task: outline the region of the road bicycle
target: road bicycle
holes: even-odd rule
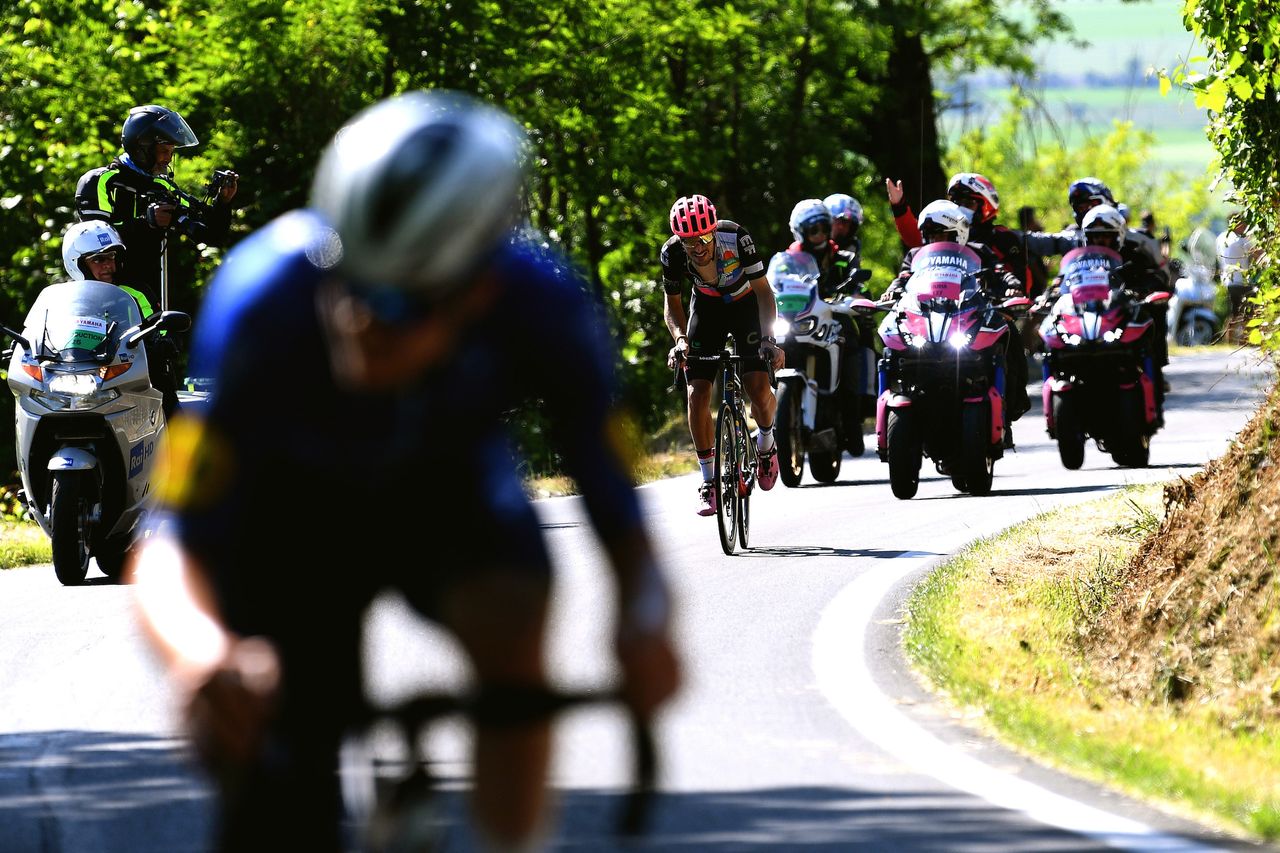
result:
[[[705,356],[683,355],[686,362],[717,362],[721,368],[722,401],[716,424],[714,479],[717,497],[716,510],[720,543],[725,554],[732,556],[737,548],[747,549],[749,545],[750,517],[750,500],[756,484],[757,449],[747,425],[745,410],[746,396],[740,379],[740,367],[744,357],[736,353],[736,342],[731,334],[724,348],[719,355]],[[682,372],[677,366],[677,384]]]
[[[456,717],[472,725],[494,728],[517,727],[554,718],[568,711],[591,705],[622,704],[619,690],[563,690],[527,685],[494,685],[469,693],[422,693],[394,705],[367,704],[356,727],[354,743],[378,741],[379,749],[399,757],[389,758],[365,755],[353,760],[351,749],[344,749],[344,797],[362,853],[403,853],[441,850],[445,845],[449,819],[440,795],[441,780],[433,771],[426,744],[434,726]],[[647,722],[628,712],[633,777],[616,816],[615,830],[621,839],[637,838],[646,831],[655,796],[658,759],[655,739]]]

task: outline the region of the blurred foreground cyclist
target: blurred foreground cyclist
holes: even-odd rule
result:
[[[215,387],[207,412],[175,422],[166,518],[133,565],[142,621],[175,682],[193,744],[219,786],[219,851],[343,850],[337,748],[362,699],[362,621],[379,590],[396,589],[418,610],[451,631],[467,654],[479,685],[541,685],[551,565],[534,513],[524,493],[502,414],[532,397],[540,400],[568,473],[575,478],[616,577],[615,649],[629,703],[649,716],[678,688],[678,665],[669,634],[670,601],[620,449],[610,347],[602,312],[566,261],[514,230],[523,178],[523,131],[507,115],[462,95],[416,91],[368,107],[336,134],[319,163],[308,209],[287,213],[235,247],[213,281],[195,330],[192,363]],[[473,812],[476,835],[492,850],[530,850],[548,836],[549,724],[509,729],[478,728],[474,742]]]

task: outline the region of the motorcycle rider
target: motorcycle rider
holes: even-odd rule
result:
[[[859,231],[864,219],[864,211],[862,205],[850,195],[842,193],[834,193],[823,199],[822,203],[826,206],[832,217],[832,226],[831,237],[839,249],[852,255],[852,267],[861,268],[861,249]]]
[[[64,268],[72,280],[93,280],[114,284],[131,295],[137,303],[144,320],[156,311],[155,298],[140,287],[116,280],[124,277],[126,249],[116,230],[107,223],[97,219],[72,224],[64,234],[62,248]],[[152,385],[163,394],[163,409],[168,421],[178,409],[176,364],[177,347],[166,333],[148,335],[144,342]]]
[[[179,113],[166,107],[154,104],[132,107],[121,128],[122,153],[105,166],[88,170],[78,181],[74,202],[79,220],[105,220],[116,227],[129,252],[132,281],[160,294],[162,257],[170,232],[181,234],[197,242],[219,246],[224,244],[229,234],[232,201],[238,190],[238,175],[231,171],[223,172],[212,204],[206,204],[183,190],[174,181],[170,168],[175,150],[198,145],[198,139]]]
[[[1167,256],[1162,252],[1159,241],[1153,235],[1149,235],[1138,229],[1128,228],[1127,207],[1116,202],[1112,193],[1107,185],[1096,177],[1085,177],[1073,181],[1068,188],[1068,203],[1075,217],[1075,226],[1068,226],[1064,233],[1074,234],[1079,231],[1085,214],[1092,208],[1103,204],[1111,206],[1120,213],[1128,231],[1126,241],[1143,249],[1164,280],[1164,288],[1169,287],[1170,280]]]
[[[956,242],[967,246],[978,254],[982,265],[981,285],[997,304],[1004,298],[1026,295],[1024,284],[1016,275],[1001,264],[999,258],[990,246],[973,240],[970,225],[975,214],[974,210],[944,198],[929,203],[920,214],[917,225],[922,245],[942,241]],[[1010,425],[1030,409],[1030,400],[1026,388],[1028,377],[1025,349],[1021,335],[1013,318],[1001,313],[1010,329],[1005,352],[1007,383],[1006,393]],[[912,271],[912,263],[919,250],[919,246],[908,249],[896,278],[882,298],[896,301],[904,292]],[[1006,432],[1006,439],[1011,442],[1011,426]]]
[[[1130,232],[1121,213],[1112,205],[1095,205],[1082,217],[1081,228],[1084,244],[1104,246],[1119,253],[1124,263],[1119,271],[1126,289],[1138,300],[1152,292],[1165,289],[1166,285],[1160,270],[1152,263],[1146,250],[1127,239]],[[1154,322],[1157,317],[1164,319],[1166,314],[1165,305],[1146,306],[1146,313],[1153,319],[1151,349],[1156,394],[1161,413],[1168,386],[1163,377],[1163,366],[1168,363],[1166,330],[1168,324]]]
[[[344,850],[336,756],[343,733],[364,707],[362,629],[369,602],[382,590],[399,590],[417,613],[440,623],[459,641],[481,688],[545,685],[545,633],[552,565],[510,446],[503,412],[537,399],[554,425],[553,440],[580,489],[615,579],[614,647],[631,711],[648,718],[678,687],[679,671],[669,628],[670,596],[621,451],[608,326],[583,277],[543,240],[516,228],[524,174],[524,129],[504,112],[463,94],[417,90],[381,101],[355,115],[329,142],[316,169],[309,207],[284,214],[233,248],[204,296],[191,359],[217,386],[207,408],[174,420],[163,515],[133,565],[141,622],[177,690],[193,745],[219,784],[219,851]],[[533,850],[546,829],[549,722],[509,729],[481,723],[474,733],[472,815],[484,850]],[[364,494],[372,505],[349,504],[348,529],[332,529],[333,502]],[[264,380],[264,370],[285,376],[291,391],[282,405],[280,383]]]
[[[774,434],[776,401],[768,370],[770,362],[775,370],[784,366],[784,356],[771,333],[776,319],[776,304],[753,240],[745,228],[734,221],[718,218],[716,208],[706,196],[695,194],[678,198],[669,211],[669,223],[673,236],[664,243],[659,254],[664,295],[664,321],[674,341],[666,362],[672,370],[683,361],[686,379],[688,422],[702,474],[697,511],[702,516],[715,515],[718,506],[714,480],[714,425],[710,410],[712,387],[720,369],[713,362],[684,362],[685,355],[708,356],[720,354],[728,334],[733,334],[741,362],[742,381],[757,425],[758,480],[763,491],[773,489],[780,471]],[[692,287],[687,317],[681,293],[686,282]]]
[[[824,201],[812,198],[802,200],[795,205],[789,217],[789,226],[794,239],[787,252],[807,252],[814,258],[820,271],[819,296],[829,301],[843,292],[853,296],[865,296],[863,289],[845,287],[851,275],[861,267],[857,250],[847,250],[840,247],[833,235],[836,219]],[[846,449],[855,457],[866,451],[860,423],[874,410],[876,396],[872,371],[867,368],[866,352],[875,353],[874,330],[871,323],[860,323],[841,313],[837,317],[845,344],[842,349],[840,371],[841,418],[849,427],[846,431]],[[848,203],[832,195],[849,219],[857,202],[846,196]],[[858,204],[856,221],[861,222],[861,208]]]

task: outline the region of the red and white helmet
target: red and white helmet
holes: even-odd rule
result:
[[[961,244],[967,244],[971,223],[972,211],[945,199],[940,199],[929,203],[921,212],[918,219],[918,228],[925,242],[931,242],[930,235],[942,233],[944,239]]]
[[[669,216],[670,226],[674,235],[683,238],[699,236],[714,229],[718,221],[716,208],[706,196],[696,194],[679,198],[672,206]]]
[[[999,196],[992,182],[982,174],[965,172],[952,176],[948,184],[947,199],[966,207],[965,202],[977,198],[981,204],[974,212],[974,220],[979,223],[985,223],[995,218],[999,210]]]

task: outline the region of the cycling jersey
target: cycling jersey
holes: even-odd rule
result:
[[[686,281],[692,285],[695,294],[728,302],[743,298],[750,292],[750,280],[764,274],[764,265],[759,257],[753,240],[745,228],[730,220],[720,219],[716,226],[714,254],[718,279],[714,283],[703,280],[693,265],[678,237],[672,236],[663,246],[660,253],[664,291],[669,294],[680,293]]]
[[[603,308],[591,297],[582,279],[549,249],[515,238],[498,251],[487,271],[497,291],[483,318],[463,329],[450,357],[405,393],[357,393],[340,388],[332,376],[321,323],[313,307],[337,241],[315,214],[295,211],[279,218],[235,247],[211,282],[192,336],[191,373],[211,378],[214,390],[201,418],[173,437],[193,464],[175,465],[171,499],[178,533],[186,546],[212,566],[232,628],[261,630],[290,619],[261,587],[279,584],[282,597],[302,571],[332,575],[346,558],[355,559],[369,575],[392,573],[397,582],[412,587],[416,577],[492,564],[545,570],[547,562],[534,516],[525,495],[507,424],[509,412],[536,399],[567,474],[575,479],[603,541],[640,528],[641,519],[629,472],[615,448],[614,365]],[[341,518],[357,521],[375,514],[374,534],[347,548]],[[422,560],[406,567],[402,558],[380,567],[371,554],[422,551]],[[240,584],[254,584],[253,613],[233,594]]]
[[[231,206],[217,200],[210,206],[182,191],[169,177],[145,174],[116,158],[107,166],[93,169],[85,173],[78,182],[75,198],[77,214],[81,220],[99,219],[109,222],[116,228],[126,248],[130,278],[156,292],[160,291],[160,256],[166,229],[153,228],[146,220],[147,209],[153,203],[171,202],[177,205],[171,229],[201,243],[220,245],[227,239],[231,218]]]

